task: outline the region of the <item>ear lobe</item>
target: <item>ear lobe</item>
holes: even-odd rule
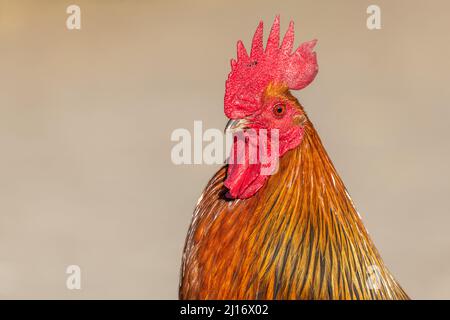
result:
[[[305,124],[306,118],[303,114],[297,114],[293,116],[293,124],[299,126],[303,126]]]

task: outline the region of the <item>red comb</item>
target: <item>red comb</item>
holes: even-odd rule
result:
[[[233,119],[245,117],[258,110],[261,96],[267,86],[271,83],[286,85],[289,89],[300,90],[312,82],[318,71],[316,53],[312,51],[317,41],[315,40],[303,43],[292,53],[294,38],[294,25],[291,21],[280,47],[279,42],[280,32],[279,16],[276,16],[264,51],[263,44],[263,21],[259,23],[253,38],[250,56],[248,54],[242,42],[238,40],[237,47],[237,60],[231,59],[231,65],[232,69],[226,82],[226,89],[224,103],[224,109],[227,117]]]

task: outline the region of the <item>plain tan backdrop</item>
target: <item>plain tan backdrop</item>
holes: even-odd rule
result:
[[[398,280],[413,298],[450,298],[450,171],[450,91],[448,87],[450,76],[450,3],[446,1],[379,0],[303,1],[10,1],[0,0],[0,298],[176,298],[182,249],[194,206],[203,187],[219,166],[199,165],[176,166],[171,161],[171,132],[177,128],[193,129],[193,120],[203,120],[205,128],[223,128],[226,120],[223,114],[224,82],[229,71],[229,59],[235,56],[235,43],[240,38],[248,46],[258,21],[264,19],[266,35],[276,13],[281,14],[283,33],[290,19],[296,22],[296,44],[316,37],[320,73],[307,89],[296,93],[316,127],[384,259]],[[66,288],[66,266],[78,264],[82,271],[82,289],[71,291]],[[66,30],[66,7],[74,3],[81,7],[81,31]],[[366,28],[367,8],[371,3],[381,6],[382,30],[371,31]]]

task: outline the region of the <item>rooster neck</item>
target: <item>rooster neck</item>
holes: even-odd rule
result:
[[[305,136],[300,146],[288,152],[281,158],[278,172],[270,177],[265,186],[254,197],[243,200],[228,200],[223,196],[226,191],[223,185],[227,168],[222,168],[209,183],[198,203],[187,239],[183,261],[182,279],[180,293],[180,298],[215,299],[399,299],[407,297],[385,266],[364,227],[343,184],[310,121],[305,124]]]

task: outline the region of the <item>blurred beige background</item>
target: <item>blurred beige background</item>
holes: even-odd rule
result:
[[[203,188],[218,166],[175,166],[170,160],[170,133],[177,128],[193,129],[193,120],[204,120],[204,128],[223,128],[226,120],[223,111],[224,82],[229,71],[229,59],[235,56],[235,43],[240,38],[248,46],[259,19],[264,19],[266,35],[275,15],[280,12],[284,31],[290,18],[296,22],[297,43],[318,37],[319,76],[307,89],[296,93],[318,130],[384,259],[406,291],[414,298],[450,298],[450,194],[450,91],[448,87],[450,76],[449,2],[412,0],[268,1],[0,1],[0,298],[115,298],[176,299],[181,253],[194,206]],[[370,31],[366,28],[366,7],[371,4],[380,5],[382,12],[382,30]],[[66,267],[73,263],[82,268],[82,290],[66,290]],[[71,3],[81,6],[81,31],[66,30],[66,9]]]

